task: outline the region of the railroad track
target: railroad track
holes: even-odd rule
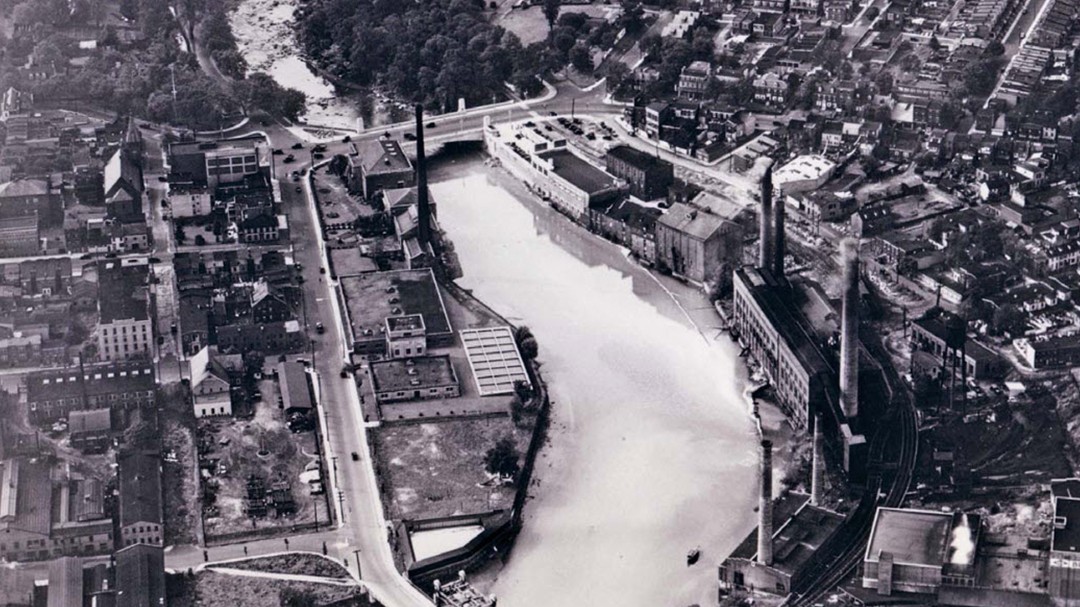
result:
[[[879,344],[875,343],[875,354],[882,366],[892,397],[894,419],[879,425],[871,443],[871,461],[883,461],[886,448],[895,440],[899,441],[897,471],[886,481],[880,471],[868,482],[867,491],[845,528],[851,537],[843,551],[831,560],[820,565],[806,575],[806,579],[813,580],[809,586],[788,597],[783,607],[804,607],[812,605],[854,573],[862,560],[871,531],[874,515],[878,507],[900,507],[910,488],[917,456],[918,438],[916,415],[910,393],[905,388]]]

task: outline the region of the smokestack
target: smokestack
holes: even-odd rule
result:
[[[761,443],[761,451],[760,472],[761,482],[759,504],[758,539],[757,559],[759,564],[769,566],[773,565],[773,548],[772,544],[773,528],[772,475],[772,442],[764,439]]]
[[[422,245],[428,244],[430,240],[430,206],[428,195],[426,160],[424,146],[423,106],[418,103],[415,107],[416,133],[417,185],[418,239]]]
[[[823,436],[821,432],[821,417],[819,413],[814,419],[813,440],[812,447],[813,451],[812,456],[811,495],[810,504],[816,507],[822,503],[822,494],[824,490],[824,478],[826,469],[826,465],[824,459],[824,449]]]
[[[775,224],[773,237],[774,239],[774,248],[773,271],[776,278],[784,277],[785,237],[785,214],[786,212],[784,200],[782,198],[774,204]],[[771,168],[769,175],[770,183],[770,192],[771,190]]]
[[[858,243],[852,239],[845,239],[841,246],[843,262],[843,282],[841,332],[840,381],[841,404],[845,415],[849,420],[854,420],[858,414],[858,367],[859,363],[858,344],[859,314],[859,272]]]
[[[759,222],[759,245],[758,266],[764,269],[769,268],[773,261],[774,242],[773,225],[772,176],[772,168],[771,163],[766,170],[760,185],[760,200],[761,204]]]

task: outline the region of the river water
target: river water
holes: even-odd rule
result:
[[[727,337],[718,335],[707,301],[683,285],[670,285],[686,310],[678,306],[667,290],[614,246],[596,238],[533,199],[506,174],[473,158],[438,167],[432,192],[439,205],[439,221],[454,243],[465,274],[460,283],[513,322],[527,324],[538,338],[543,373],[554,401],[550,441],[537,464],[538,485],[526,507],[526,523],[506,566],[497,575],[493,589],[501,605],[517,607],[568,605],[682,606],[716,604],[717,564],[755,525],[758,438],[748,414],[737,350]],[[692,568],[685,564],[687,550],[700,545],[702,560]]]
[[[294,14],[299,0],[242,0],[228,16],[239,50],[247,62],[251,72],[259,71],[267,73],[282,86],[299,90],[307,95],[307,108],[302,120],[313,126],[326,126],[349,129],[367,128],[392,122],[395,107],[374,97],[357,92],[344,94],[309,67],[299,54],[299,46],[295,34]],[[406,110],[398,109],[398,113],[409,114]]]

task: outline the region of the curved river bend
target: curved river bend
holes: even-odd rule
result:
[[[699,332],[660,284],[615,248],[572,224],[553,211],[525,198],[524,190],[499,170],[486,168],[476,158],[440,165],[432,189],[441,225],[454,243],[466,276],[459,282],[516,324],[527,324],[538,338],[543,371],[554,401],[550,443],[541,452],[536,471],[540,482],[526,508],[526,524],[508,563],[498,575],[494,589],[502,606],[531,607],[606,605],[676,606],[716,604],[716,565],[754,526],[757,436],[747,413],[735,346],[712,327]],[[678,292],[692,315],[703,317],[704,298],[683,289]],[[696,545],[704,549],[700,563],[687,568],[685,553]]]

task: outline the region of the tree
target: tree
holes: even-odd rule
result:
[[[613,61],[608,63],[604,71],[604,76],[606,79],[606,87],[608,91],[614,93],[620,89],[630,76],[630,70],[628,66],[621,61]]]
[[[524,403],[529,403],[533,397],[533,390],[529,383],[524,380],[516,380],[513,385],[513,389],[516,396]]]
[[[293,587],[284,587],[279,592],[279,603],[280,607],[315,607],[319,604],[319,600],[311,591],[298,589]]]
[[[933,35],[930,40],[928,44],[931,50],[936,51],[941,50],[942,46],[936,35]]]
[[[138,0],[120,0],[119,7],[119,11],[122,16],[127,19],[133,21],[137,20],[139,13],[139,4]]]
[[[195,238],[195,244],[198,246],[203,246],[207,244],[207,242],[205,238],[202,234],[198,234]]]
[[[585,73],[590,73],[594,68],[591,53],[588,47],[579,43],[570,50],[570,61],[574,68],[580,72]]]
[[[512,438],[507,436],[498,440],[493,448],[489,449],[485,455],[485,468],[488,473],[512,480],[520,470],[519,461],[519,454]]]
[[[1011,304],[1006,304],[996,309],[992,315],[991,326],[991,331],[998,335],[1016,336],[1023,333],[1026,323],[1026,317],[1020,309]]]
[[[543,12],[549,26],[549,33],[553,30],[560,11],[561,0],[544,0],[543,5]]]
[[[994,40],[989,43],[986,48],[984,52],[986,56],[993,57],[999,57],[1004,54],[1005,50],[1004,45],[1000,41]]]
[[[623,0],[623,11],[619,19],[619,25],[626,30],[627,34],[637,34],[644,28],[643,11],[641,3],[636,0]]]
[[[519,343],[520,352],[523,358],[527,361],[535,359],[538,354],[538,344],[535,338],[530,336]]]

